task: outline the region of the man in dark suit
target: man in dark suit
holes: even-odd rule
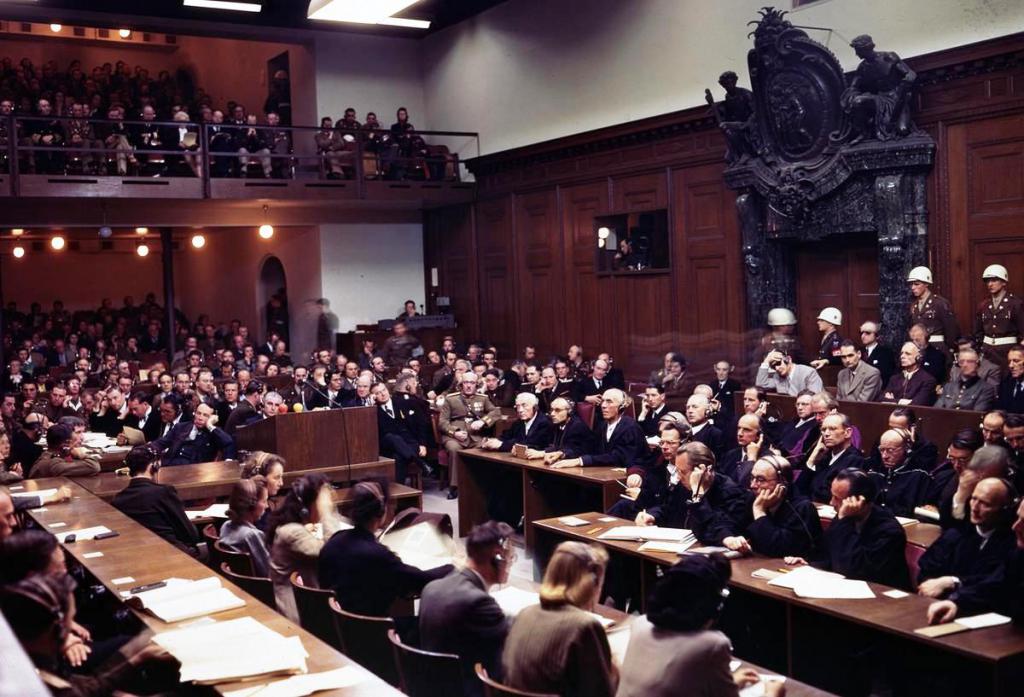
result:
[[[832,481],[839,472],[848,468],[858,468],[862,466],[863,456],[852,444],[852,425],[847,416],[836,413],[826,416],[822,421],[820,427],[821,437],[802,464],[804,471],[796,481],[795,488],[800,494],[816,502],[825,503],[831,498],[830,489]]]
[[[307,383],[308,373],[308,369],[304,366],[295,366],[293,373],[293,385],[287,388],[282,394],[287,404],[293,409],[295,404],[300,404],[304,411],[312,407],[313,403],[313,391]]]
[[[372,387],[372,395],[377,406],[378,434],[381,454],[395,459],[396,481],[403,484],[408,474],[409,465],[414,463],[425,469],[425,464],[423,460],[427,453],[427,446],[423,433],[415,431],[411,419],[412,415],[405,410],[409,408],[407,400],[393,400],[386,383],[378,383]]]
[[[652,384],[645,388],[642,406],[637,422],[647,438],[658,435],[658,421],[668,411],[665,401],[665,389],[663,384]]]
[[[797,395],[795,402],[796,417],[791,421],[784,423],[781,430],[778,446],[787,457],[804,453],[804,445],[813,431],[815,441],[818,436],[818,423],[813,409],[812,402],[814,395],[808,391],[803,391]]]
[[[943,343],[929,343],[929,334],[924,324],[918,323],[910,327],[908,334],[910,338],[920,351],[923,358],[921,364],[922,369],[931,375],[939,386],[945,383],[949,353]]]
[[[1008,374],[999,385],[996,408],[1011,413],[1024,413],[1024,346],[1013,346],[1007,354]]]
[[[124,421],[124,426],[141,430],[147,443],[160,437],[161,425],[159,414],[152,406],[149,396],[144,392],[134,392],[128,401],[129,415]]]
[[[263,387],[258,381],[252,380],[245,388],[243,398],[235,409],[231,411],[227,421],[224,426],[224,430],[229,436],[233,437],[237,429],[262,419],[261,410]]]
[[[734,368],[728,361],[722,360],[713,365],[716,379],[710,383],[713,394],[711,400],[719,404],[718,413],[723,423],[728,423],[735,413],[734,394],[741,389],[740,383],[730,377]]]
[[[744,414],[738,420],[735,438],[736,448],[726,450],[717,469],[722,474],[728,477],[745,489],[749,488],[751,480],[751,473],[755,462],[763,455],[768,453],[769,444],[764,436],[761,418],[754,414]]]
[[[607,362],[608,368],[605,383],[605,388],[616,388],[624,390],[626,386],[625,381],[625,377],[623,371],[619,368],[614,367],[614,358],[607,352],[599,354],[597,360],[601,360]]]
[[[539,401],[536,395],[529,393],[521,393],[516,396],[515,407],[518,418],[517,422],[499,438],[486,438],[480,446],[485,449],[510,452],[514,445],[526,445],[529,449],[538,450],[545,448],[554,438],[554,427],[549,417],[539,411]]]
[[[581,402],[585,401],[599,407],[602,401],[602,396],[607,389],[614,387],[610,382],[609,375],[610,366],[607,361],[599,359],[594,361],[591,375],[579,380],[576,385],[575,402]]]
[[[160,468],[158,452],[149,446],[137,446],[129,452],[126,461],[131,478],[127,486],[114,497],[112,505],[126,515],[180,549],[195,557],[199,555],[198,546],[199,536],[193,524],[186,515],[183,504],[174,487],[160,484],[155,481]]]
[[[459,655],[462,671],[465,697],[477,697],[482,694],[482,685],[475,676],[474,665],[481,663],[491,677],[501,680],[501,653],[510,624],[500,605],[487,593],[490,586],[506,583],[515,554],[510,541],[513,530],[506,524],[492,521],[473,527],[466,539],[467,567],[428,584],[422,590],[419,608],[420,647],[425,650]]]
[[[886,385],[897,369],[896,359],[892,350],[888,347],[878,343],[879,333],[879,324],[869,321],[863,323],[860,328],[860,339],[863,346],[861,350],[862,360],[881,372],[882,384]]]
[[[593,453],[595,433],[578,417],[572,411],[573,407],[570,401],[564,398],[557,398],[552,402],[550,416],[553,426],[552,441],[543,449],[528,449],[527,454],[529,459],[543,459],[547,465],[561,460],[579,457]]]
[[[596,424],[594,428],[596,442],[594,453],[557,461],[549,465],[554,468],[593,466],[619,467],[628,469],[646,456],[647,448],[643,432],[633,418],[623,415],[627,405],[628,396],[621,389],[613,388],[605,391],[601,401],[601,422]]]
[[[837,512],[836,517],[825,532],[822,547],[823,558],[813,562],[814,566],[839,573],[847,577],[906,589],[911,587],[905,555],[906,537],[903,528],[891,513],[872,503],[878,493],[874,480],[861,469],[844,467],[834,478],[831,485],[831,504]],[[802,557],[785,557],[787,563],[807,563]]]
[[[912,342],[905,342],[900,353],[900,371],[893,375],[884,389],[882,401],[893,402],[905,405],[910,404],[928,406],[932,405],[936,398],[936,381],[931,375],[922,369],[924,356],[920,349]]]
[[[709,422],[709,401],[704,395],[690,395],[686,405],[686,418],[692,430],[692,439],[703,443],[709,447],[718,459],[720,458],[724,449],[724,439],[722,431]]]
[[[223,399],[216,404],[215,409],[219,422],[227,424],[230,416],[240,405],[239,383],[233,379],[229,379],[221,384],[221,391],[223,395]]]
[[[213,410],[209,405],[201,404],[196,408],[192,421],[184,421],[171,428],[167,434],[151,443],[162,455],[164,465],[192,464],[214,460],[219,451],[224,459],[231,459],[235,457],[236,451],[234,440],[222,429],[215,426]]]
[[[101,404],[99,412],[89,415],[90,430],[103,433],[113,438],[121,432],[128,414],[128,410],[126,402],[126,396],[116,385],[106,389],[106,395]]]
[[[483,377],[484,389],[484,393],[494,406],[503,407],[513,407],[516,391],[509,382],[502,382],[500,370],[491,368],[485,371]]]

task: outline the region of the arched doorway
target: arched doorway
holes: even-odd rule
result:
[[[258,288],[261,326],[263,330],[263,337],[267,337],[270,331],[277,331],[290,346],[290,318],[287,293],[287,285],[284,267],[280,260],[275,256],[268,256],[262,263],[260,271]]]

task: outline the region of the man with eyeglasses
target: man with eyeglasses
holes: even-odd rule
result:
[[[821,378],[813,368],[803,365],[795,364],[790,356],[774,350],[768,353],[758,370],[755,382],[756,386],[769,391],[794,396],[804,389],[812,390],[816,392],[823,389],[823,384]]]
[[[973,350],[978,354],[980,359],[978,364],[977,375],[984,381],[992,385],[997,391],[1002,378],[1002,369],[994,363],[982,352],[978,348],[973,338],[969,337],[960,337],[957,341],[957,353],[969,349]],[[950,381],[954,381],[958,379],[960,373],[960,369],[957,360],[951,368],[949,377]]]
[[[880,327],[877,322],[867,321],[860,326],[860,340],[863,347],[861,351],[862,359],[867,363],[880,371],[883,385],[887,384],[892,375],[896,372],[897,365],[895,356],[892,350],[888,347],[878,343]]]
[[[844,367],[839,373],[837,378],[838,392],[838,398],[842,400],[862,402],[872,401],[876,398],[882,387],[882,378],[879,370],[861,360],[861,354],[851,340],[844,340],[840,346],[840,357]]]
[[[554,427],[553,439],[546,449],[527,449],[527,458],[532,460],[543,459],[546,465],[550,465],[560,460],[576,458],[593,452],[594,434],[574,412],[572,403],[567,398],[557,398],[552,403],[549,416]]]
[[[994,404],[996,397],[996,390],[978,374],[980,359],[978,352],[971,348],[964,348],[957,355],[958,375],[943,386],[941,394],[934,406],[942,408],[958,410],[986,411]]]
[[[902,429],[889,429],[881,435],[876,455],[866,462],[868,473],[875,479],[878,489],[878,497],[875,502],[895,515],[910,517],[914,515],[914,509],[926,502],[933,481],[927,472],[917,467],[910,457],[912,442],[909,432]]]
[[[943,507],[948,508],[957,489],[960,476],[968,465],[974,453],[985,444],[979,431],[973,428],[959,430],[953,437],[947,449],[947,458],[932,471],[932,485],[928,494],[928,504],[926,508],[933,511],[936,516]]]

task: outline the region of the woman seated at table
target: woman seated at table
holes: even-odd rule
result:
[[[730,562],[719,554],[708,556],[689,554],[668,570],[658,582],[648,603],[647,615],[638,618],[630,624],[630,639],[623,664],[617,697],[685,697],[689,695],[735,697],[742,688],[758,682],[758,674],[749,668],[730,672],[731,643],[724,633],[713,629],[728,595],[726,587],[731,571]],[[781,697],[784,693],[784,683],[769,682],[764,686],[767,697]]]
[[[241,479],[247,479],[262,475],[266,484],[268,495],[268,506],[262,517],[256,523],[256,527],[266,532],[269,522],[270,516],[276,507],[275,498],[284,485],[284,474],[285,462],[283,458],[276,454],[263,451],[252,451],[242,465]]]
[[[573,541],[560,543],[549,561],[539,594],[540,604],[525,609],[519,613],[507,637],[502,660],[506,683],[516,689],[545,693],[555,693],[564,697],[610,697],[614,695],[618,676],[612,660],[606,633],[597,618],[591,613],[596,604],[603,583],[608,554],[603,548]]]
[[[323,474],[306,474],[293,483],[289,492],[278,507],[270,516],[266,534],[267,543],[271,550],[270,574],[274,584],[275,597],[278,610],[297,624],[299,617],[290,580],[292,572],[298,572],[304,586],[318,588],[317,564],[325,541],[331,538],[343,525],[333,502],[331,484]]]
[[[426,570],[406,564],[393,552],[376,539],[376,535],[386,522],[388,494],[387,481],[383,479],[371,479],[354,484],[349,517],[355,528],[336,533],[325,545],[320,555],[318,567],[320,586],[333,590],[341,607],[352,613],[381,617],[387,616],[391,605],[396,599],[417,595],[428,582],[445,576],[455,568],[450,564]]]
[[[112,694],[118,690],[138,690],[143,682],[146,688],[156,691],[173,688],[177,682],[177,670],[160,681],[153,680],[155,674],[146,670],[162,663],[176,667],[177,661],[157,644],[150,644],[126,658],[120,655],[116,660],[105,664],[103,671],[90,675],[71,674],[62,660],[62,654],[75,620],[74,581],[69,575],[34,575],[0,589],[0,609],[38,671],[39,676],[55,697],[81,697]],[[8,675],[5,681],[15,682],[13,675]]]
[[[248,479],[241,479],[235,484],[229,497],[228,512],[229,520],[224,523],[220,531],[220,544],[232,550],[250,554],[255,577],[270,577],[270,558],[264,534],[255,524],[262,516],[267,506],[267,483],[261,475]]]

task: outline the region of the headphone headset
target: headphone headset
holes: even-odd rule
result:
[[[496,542],[502,551],[497,552],[492,558],[491,561],[492,565],[496,571],[500,573],[502,566],[505,564],[506,560],[503,554],[508,538],[502,537]]]
[[[776,473],[778,479],[786,489],[793,484],[793,473],[791,463],[785,458],[779,455],[769,454],[758,459],[770,465]]]
[[[358,482],[354,488],[360,488],[371,493],[374,497],[377,504],[377,515],[384,515],[386,512],[386,501],[379,483],[372,481]]]
[[[1008,478],[998,478],[1006,488],[1008,495],[1007,500],[1004,505],[1000,510],[1000,515],[1004,521],[1010,524],[1015,520],[1017,510],[1021,503],[1021,498],[1014,484]]]
[[[310,492],[306,491],[310,485],[307,479],[304,477],[297,480],[291,488],[291,492],[296,498],[301,506],[299,514],[303,521],[308,521],[310,517],[310,513],[309,509],[303,502]]]
[[[51,588],[40,581],[40,577],[29,577],[20,583],[10,586],[5,591],[11,594],[19,596],[37,605],[47,613],[51,624],[50,630],[58,640],[63,641],[66,636],[67,630],[64,621],[65,615],[60,598],[56,596]]]
[[[572,543],[570,542],[559,546],[556,550],[556,554],[560,552],[572,556],[585,565],[587,570],[592,576],[595,584],[599,583],[602,569],[601,565],[592,557],[589,551],[589,546],[581,542]]]
[[[873,504],[878,495],[878,487],[873,477],[863,470],[859,468],[850,467],[843,470],[838,474],[847,477],[851,487],[848,496],[863,496],[868,502]]]

